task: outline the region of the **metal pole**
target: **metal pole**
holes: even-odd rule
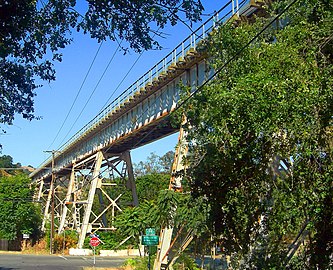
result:
[[[148,270],[150,270],[150,266],[151,254],[150,255],[151,251],[151,247],[149,244],[148,249]]]
[[[95,245],[93,248],[94,258],[93,265],[95,266],[96,261],[95,258],[95,247],[96,249]]]

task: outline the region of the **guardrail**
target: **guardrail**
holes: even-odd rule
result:
[[[144,87],[150,84],[161,75],[167,72],[168,68],[173,65],[182,60],[190,50],[195,50],[199,42],[207,37],[212,30],[218,26],[224,23],[235,14],[239,14],[239,10],[252,0],[244,0],[239,2],[238,0],[231,0],[226,4],[190,35],[186,38],[171,52],[149,70],[115,99],[103,110],[98,114],[58,149],[59,153],[66,151],[72,144],[89,131],[102,120],[132,97]],[[51,162],[51,158],[46,159],[40,167],[41,169]],[[60,155],[58,153],[55,158]],[[34,176],[34,173],[30,174]]]

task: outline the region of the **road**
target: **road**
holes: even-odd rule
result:
[[[37,269],[42,270],[80,270],[84,267],[93,267],[93,256],[60,256],[54,255],[50,256],[44,255],[36,255],[18,254],[2,253],[0,256],[0,270],[22,270],[20,269],[29,270]],[[95,267],[117,267],[121,266],[124,262],[126,258],[114,257],[96,257],[96,262]]]

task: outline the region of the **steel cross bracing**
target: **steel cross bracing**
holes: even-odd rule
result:
[[[132,205],[138,205],[132,166],[129,151],[177,131],[170,123],[160,125],[161,121],[175,109],[180,99],[180,84],[187,85],[193,91],[209,79],[214,72],[207,63],[204,51],[206,37],[218,26],[230,19],[234,21],[244,18],[255,12],[262,2],[257,0],[232,0],[222,9],[216,13],[205,23],[195,31],[168,55],[140,78],[111,103],[103,112],[98,115],[69,140],[54,156],[53,165],[50,158],[29,176],[37,186],[35,198],[39,201],[44,202],[43,207],[44,214],[43,223],[44,231],[51,217],[51,202],[55,202],[53,214],[57,220],[54,224],[58,233],[68,228],[72,228],[78,231],[79,235],[78,247],[82,248],[86,234],[100,229],[111,230],[115,229],[113,222],[117,212],[122,211],[124,187],[131,191]],[[159,266],[168,265],[172,259],[169,253],[173,232],[173,228],[164,228],[162,232],[161,251]],[[172,185],[178,190],[181,186],[181,178],[171,180]],[[180,158],[175,160],[176,171],[181,167]],[[52,171],[56,179],[51,181]]]
[[[65,229],[75,229],[79,234],[78,248],[82,248],[87,233],[93,233],[99,230],[115,230],[114,220],[117,213],[122,211],[121,207],[130,205],[137,206],[138,202],[130,154],[128,151],[120,154],[111,154],[99,152],[74,166],[69,174],[60,178],[57,177],[55,181],[45,186],[44,181],[40,181],[38,191],[38,201],[45,199],[44,216],[42,230],[46,231],[46,224],[50,219],[50,206],[53,195],[55,203],[54,211],[56,222],[56,229],[59,235]],[[127,198],[131,198],[131,202],[122,198],[125,193]],[[112,221],[109,225],[107,221]],[[52,196],[52,189],[54,193]],[[106,216],[107,214],[112,216]]]
[[[145,140],[136,139],[146,133],[164,117],[175,109],[180,98],[180,90],[179,83],[184,81],[184,73],[190,69],[192,80],[190,84],[194,88],[203,84],[213,72],[205,63],[205,40],[214,29],[228,20],[236,21],[245,18],[255,12],[263,0],[232,0],[183,41],[169,54],[148,71],[118,97],[105,109],[79,131],[66,143],[59,149],[60,153],[55,153],[56,171],[70,168],[74,161],[80,161],[94,154],[98,151],[111,147],[118,153],[140,146],[176,131],[169,126],[163,129],[159,129]],[[51,175],[51,159],[48,159],[30,175],[35,180],[46,178]]]

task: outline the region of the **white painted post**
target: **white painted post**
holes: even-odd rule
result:
[[[181,177],[177,177],[175,176],[178,171],[185,169],[184,165],[182,163],[183,158],[187,153],[187,148],[188,150],[186,139],[186,133],[181,126],[180,133],[178,139],[178,143],[172,167],[172,174],[169,186],[169,190],[181,190]],[[162,265],[166,265],[169,261],[168,254],[171,244],[173,229],[172,225],[171,227],[166,227],[162,228],[160,235],[160,242],[157,251],[156,258],[154,264],[154,270],[160,270]],[[183,118],[183,124],[187,121]]]
[[[135,184],[133,168],[131,158],[130,153],[131,152],[127,151],[123,153],[123,159],[126,163],[127,170],[128,176],[128,187],[131,189],[133,202],[134,206],[138,206],[139,204],[138,198],[136,190],[136,184]]]
[[[40,201],[41,197],[42,197],[44,184],[44,180],[41,180],[40,183],[39,190],[37,198],[37,201]]]
[[[70,180],[68,185],[67,192],[64,203],[63,204],[63,209],[61,214],[61,218],[58,230],[59,235],[60,234],[64,228],[65,223],[67,215],[68,209],[66,203],[70,202],[72,192],[74,188],[74,184],[75,176],[74,166],[73,166],[70,177]]]
[[[96,189],[100,180],[99,178],[99,174],[103,158],[103,154],[100,150],[96,155],[95,160],[95,164],[91,182],[90,184],[90,188],[88,196],[86,208],[84,214],[83,220],[79,237],[78,246],[78,248],[82,248],[84,243],[85,238],[88,230],[90,215],[91,215],[93,202],[96,191]]]
[[[42,224],[42,231],[45,231],[46,220],[47,221],[49,217],[49,210],[52,197],[52,193],[54,185],[53,181],[51,181],[50,184],[49,192],[48,195],[44,211],[44,214]]]

